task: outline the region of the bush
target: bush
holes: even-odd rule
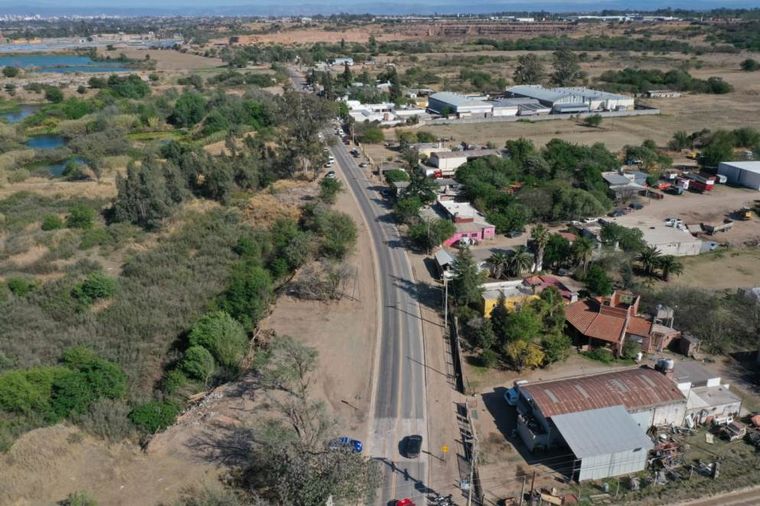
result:
[[[588,116],[584,118],[583,122],[584,126],[593,127],[599,127],[602,122],[602,116],[598,114],[593,114],[595,115]]]
[[[93,499],[85,492],[78,491],[72,493],[68,495],[66,499],[60,502],[60,506],[97,506],[97,502]]]
[[[638,354],[641,350],[641,344],[631,339],[626,339],[622,348],[621,357],[625,359],[633,359],[637,358]]]
[[[122,397],[126,392],[126,375],[119,366],[112,362],[102,358],[86,347],[78,346],[67,349],[63,355],[63,364],[70,369],[77,371],[82,375],[92,391],[94,398],[103,398],[116,399]]]
[[[741,62],[740,66],[743,71],[755,71],[760,70],[760,62],[751,58],[747,58]]]
[[[2,69],[2,73],[5,77],[9,78],[13,78],[18,76],[20,72],[20,68],[13,66],[6,66]]]
[[[51,407],[57,418],[62,419],[67,417],[72,414],[76,414],[80,415],[84,413],[94,399],[93,391],[83,375],[77,374],[72,372],[57,379],[52,385],[51,400]]]
[[[373,126],[368,127],[363,127],[360,132],[358,136],[359,141],[363,143],[370,144],[378,144],[383,143],[385,139],[383,131],[379,127]]]
[[[206,382],[210,376],[214,373],[216,366],[213,356],[207,349],[202,346],[195,345],[188,348],[182,361],[180,366],[182,371],[190,378]]]
[[[609,349],[605,348],[598,347],[584,353],[585,356],[593,360],[599,361],[606,364],[610,364],[614,362],[615,358],[613,354]]]
[[[113,278],[107,276],[99,272],[95,272],[80,284],[76,285],[72,291],[72,295],[81,303],[88,306],[98,299],[109,298],[116,292],[117,286],[117,281]]]
[[[320,183],[320,194],[319,196],[322,201],[328,204],[334,204],[337,198],[337,194],[342,190],[342,183],[338,179],[332,178],[323,178]]]
[[[209,351],[216,361],[223,366],[236,369],[248,349],[248,338],[242,325],[225,311],[216,311],[205,315],[194,325],[189,335],[189,341],[192,347],[202,347]]]
[[[143,431],[152,434],[164,429],[173,424],[180,411],[177,405],[171,402],[154,401],[150,401],[136,407],[130,412],[129,417],[133,424]]]
[[[25,278],[17,277],[9,278],[6,283],[9,291],[18,297],[23,297],[27,295],[33,291],[37,286],[35,282],[31,280]]]
[[[130,410],[124,401],[120,400],[104,399],[98,399],[91,404],[88,409],[83,415],[79,416],[76,420],[83,430],[103,439],[114,442],[123,440],[129,438],[134,432],[134,426],[130,423],[129,416]]]
[[[64,97],[63,92],[59,88],[51,86],[47,86],[45,89],[45,99],[53,103],[59,103],[63,101]]]
[[[246,260],[235,266],[232,271],[230,284],[220,297],[218,304],[219,308],[226,312],[239,322],[246,329],[252,329],[264,315],[272,296],[272,281],[268,272],[253,260]],[[207,346],[209,350],[213,352],[211,348]]]
[[[69,209],[69,214],[66,219],[66,226],[69,228],[88,229],[92,227],[96,214],[95,210],[83,204],[76,204]]]
[[[44,231],[58,230],[64,227],[64,223],[62,219],[57,215],[48,214],[44,217],[40,228]]]
[[[393,169],[385,172],[384,175],[387,183],[390,184],[396,182],[409,181],[410,179],[409,174],[405,171],[401,169]]]

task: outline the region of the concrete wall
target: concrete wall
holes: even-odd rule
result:
[[[695,239],[691,241],[682,241],[667,243],[649,244],[656,247],[663,255],[684,256],[691,256],[700,255],[703,244],[703,240]]]
[[[645,469],[646,465],[648,452],[645,448],[641,448],[636,452],[634,448],[628,451],[585,458],[581,459],[578,481],[595,480],[616,476],[631,474]]]
[[[495,117],[491,116],[486,118],[481,117],[459,118],[439,118],[428,120],[420,121],[419,126],[430,124],[432,125],[447,124],[489,123],[493,122],[526,121],[526,117],[516,116],[505,116]],[[571,116],[582,118],[592,115],[599,115],[605,118],[611,117],[615,117],[659,115],[661,110],[653,108],[639,109],[631,111],[606,111],[590,113],[576,114]],[[571,114],[543,114],[530,116],[528,121],[566,120]]]

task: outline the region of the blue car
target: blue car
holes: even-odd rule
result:
[[[361,441],[347,437],[348,436],[343,436],[334,440],[329,443],[329,448],[332,450],[344,449],[345,448],[349,449],[355,453],[361,453],[363,450],[363,445]]]

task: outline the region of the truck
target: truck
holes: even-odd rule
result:
[[[715,177],[701,174],[689,174],[688,177],[690,180],[689,188],[694,191],[700,192],[711,191],[713,190],[715,182]]]
[[[718,233],[727,231],[733,228],[733,220],[727,219],[722,223],[716,224],[702,223],[702,228],[710,235],[714,235]]]
[[[740,220],[745,221],[750,220],[751,218],[752,209],[750,207],[746,206],[738,210],[737,214]]]

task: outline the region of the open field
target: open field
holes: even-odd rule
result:
[[[193,71],[217,67],[223,65],[222,59],[206,57],[189,53],[184,53],[174,50],[167,50],[128,48],[118,48],[113,51],[99,50],[100,56],[109,55],[116,58],[120,53],[124,53],[129,59],[141,60],[145,59],[146,55],[150,55],[150,59],[156,62],[156,71],[177,72]]]

